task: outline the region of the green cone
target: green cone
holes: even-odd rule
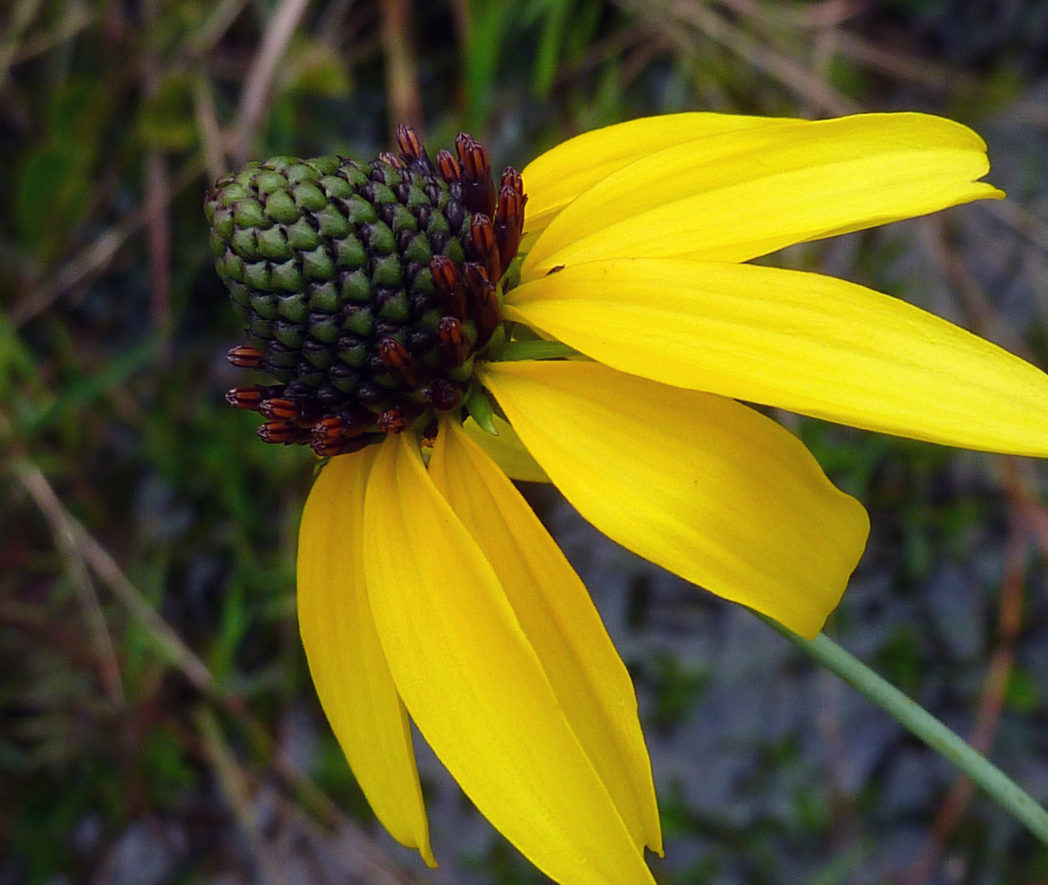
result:
[[[234,348],[229,358],[237,365],[260,369],[280,383],[275,386],[233,389],[227,397],[235,406],[256,409],[272,420],[259,430],[271,442],[309,442],[322,455],[351,450],[417,421],[423,414],[457,407],[471,378],[474,351],[489,338],[498,314],[490,271],[500,267],[498,254],[475,245],[477,224],[490,232],[495,193],[483,149],[470,139],[463,167],[443,150],[435,167],[409,129],[398,131],[401,156],[386,154],[366,165],[337,156],[305,160],[283,157],[246,165],[240,172],[222,178],[207,195],[205,209],[216,266],[244,323],[252,346]],[[478,188],[474,173],[483,173],[488,182]],[[476,205],[477,192],[484,192],[487,205]]]

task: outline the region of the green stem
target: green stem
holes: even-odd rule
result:
[[[926,710],[825,635],[820,633],[814,640],[804,639],[771,619],[757,615],[800,649],[865,695],[938,753],[948,759],[990,794],[1044,844],[1048,845],[1048,812],[1008,776]]]

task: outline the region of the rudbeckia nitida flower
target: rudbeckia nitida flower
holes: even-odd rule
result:
[[[399,151],[363,165],[341,158],[271,160],[219,181],[206,203],[217,267],[246,323],[251,342],[229,352],[233,364],[267,372],[277,383],[233,389],[229,401],[266,417],[259,434],[269,442],[309,444],[326,461],[307,500],[299,539],[298,598],[301,633],[320,701],[368,800],[391,835],[434,863],[412,746],[410,719],[481,812],[538,867],[558,882],[651,883],[643,848],[662,851],[654,790],[631,683],[580,580],[509,479],[551,480],[584,517],[618,543],[712,592],[760,611],[811,637],[838,601],[865,544],[869,524],[861,504],[834,488],[796,437],[742,402],[770,405],[853,426],[980,450],[1037,455],[1048,454],[1048,376],[992,344],[897,299],[827,276],[746,263],[786,246],[1003,195],[979,179],[988,171],[984,142],[962,125],[919,114],[865,115],[817,122],[697,113],[636,120],[573,138],[494,184],[484,149],[467,135],[431,161],[410,129],[398,132]]]

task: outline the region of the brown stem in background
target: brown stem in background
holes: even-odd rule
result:
[[[10,309],[9,318],[16,329],[48,309],[60,297],[71,290],[85,288],[97,276],[104,273],[120,248],[148,222],[158,207],[145,204],[138,211],[128,214],[122,222],[105,230],[90,244],[81,250],[51,277],[33,288]],[[162,206],[166,207],[173,198],[197,182],[203,170],[198,157],[191,157],[176,173],[163,196]]]
[[[15,472],[22,485],[47,520],[56,546],[62,556],[75,592],[82,608],[89,636],[97,658],[99,679],[110,701],[122,704],[125,699],[115,647],[104,617],[94,582],[89,571],[73,528],[64,509],[44,475],[37,467],[26,462],[16,462]]]
[[[228,716],[244,734],[253,751],[279,779],[285,789],[345,843],[340,853],[346,870],[363,881],[384,885],[406,885],[414,879],[395,865],[361,828],[352,822],[323,792],[286,757],[264,724],[251,713],[241,696],[231,693],[218,683],[204,661],[187,646],[136,586],[127,578],[114,558],[65,507],[41,470],[16,449],[13,459],[6,466],[28,492],[51,526],[58,547],[68,563],[79,562],[72,576],[93,574],[126,609],[143,630],[154,652],[183,676],[207,702]],[[0,441],[10,441],[10,422],[0,412]],[[303,814],[298,822],[304,833],[316,826]],[[100,607],[94,606],[98,619],[103,617]],[[112,666],[119,666],[114,652],[111,657]]]
[[[381,33],[387,77],[387,98],[390,116],[391,137],[397,124],[406,124],[420,132],[424,131],[421,99],[418,85],[419,78],[411,30],[413,15],[411,0],[380,0]]]
[[[204,76],[199,74],[193,78],[193,93],[194,113],[200,138],[202,159],[207,172],[208,182],[214,182],[224,174],[227,168],[222,131],[215,106],[214,97],[210,81]]]
[[[235,125],[231,151],[236,161],[242,164],[252,153],[252,142],[269,106],[268,98],[278,65],[285,50],[307,9],[309,0],[283,0],[268,26],[261,45],[249,70]]]
[[[814,111],[839,115],[859,112],[861,107],[828,84],[815,72],[785,52],[779,51],[772,43],[756,38],[757,28],[747,29],[715,11],[711,5],[697,0],[617,0],[618,4],[659,29],[676,44],[685,46],[690,53],[696,51],[694,39],[687,31],[697,31],[706,38],[725,47],[746,63],[767,74],[810,105]]]
[[[171,333],[172,327],[170,290],[171,286],[172,235],[170,218],[167,210],[169,202],[167,195],[167,162],[159,150],[147,150],[146,161],[145,208],[148,219],[147,226],[147,237],[149,257],[150,299],[150,313],[156,341],[155,357],[158,368],[162,370],[170,366],[172,353]]]
[[[150,315],[156,341],[155,358],[159,369],[168,369],[171,362],[172,345],[171,338],[172,326],[170,301],[172,240],[171,224],[168,209],[168,172],[166,159],[159,149],[150,146],[145,154],[144,208],[147,218],[146,224],[150,287]],[[144,53],[141,58],[142,93],[148,100],[153,98],[160,89],[161,79],[159,60],[154,53]],[[156,18],[158,10],[156,0],[143,3],[143,31],[147,32]]]

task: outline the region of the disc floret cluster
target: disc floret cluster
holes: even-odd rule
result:
[[[283,157],[249,165],[217,182],[204,201],[216,266],[245,325],[250,343],[232,347],[227,356],[233,365],[266,373],[277,383],[235,387],[226,394],[230,405],[262,414],[259,436],[270,443],[309,444],[320,457],[352,452],[411,426],[428,426],[440,415],[463,407],[479,361],[502,341],[500,282],[517,252],[523,226],[525,197],[520,173],[506,167],[496,187],[486,150],[465,132],[455,139],[455,154],[442,149],[431,161],[414,130],[402,125],[395,136],[399,153],[383,153],[366,165],[340,156],[305,160]]]

